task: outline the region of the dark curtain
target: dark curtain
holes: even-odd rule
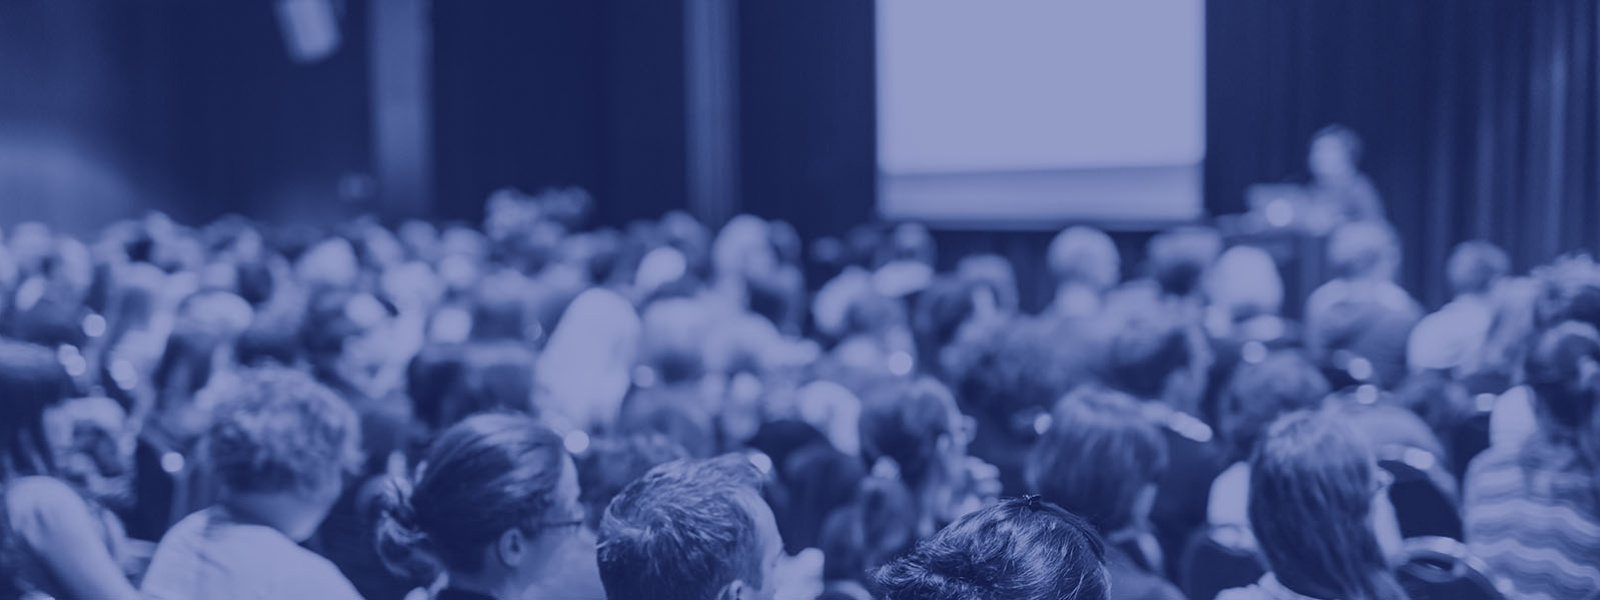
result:
[[[1360,132],[1366,143],[1364,166],[1386,201],[1390,217],[1406,242],[1405,283],[1431,305],[1446,300],[1443,265],[1453,244],[1475,237],[1506,247],[1520,271],[1564,253],[1593,249],[1600,238],[1600,125],[1597,121],[1597,33],[1600,29],[1600,4],[1582,0],[1407,0],[1210,0],[1207,10],[1207,204],[1214,215],[1243,209],[1245,187],[1256,182],[1304,179],[1308,135],[1326,123],[1341,122]]]

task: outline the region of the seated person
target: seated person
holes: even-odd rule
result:
[[[1228,449],[1231,465],[1212,482],[1208,505],[1208,523],[1214,526],[1235,526],[1248,530],[1248,498],[1250,475],[1249,458],[1260,438],[1270,424],[1283,414],[1317,407],[1329,393],[1329,385],[1321,373],[1297,352],[1279,351],[1258,362],[1241,364],[1228,383],[1220,404],[1219,429],[1221,439]]]
[[[138,597],[120,565],[124,535],[120,521],[105,508],[86,498],[67,481],[73,470],[52,452],[47,416],[58,408],[73,389],[68,374],[53,350],[35,345],[0,340],[0,409],[0,521],[0,558],[5,561],[0,570],[0,591],[9,586],[20,592],[67,598],[73,597],[119,599]]]
[[[1313,291],[1306,303],[1306,347],[1315,362],[1338,377],[1329,376],[1337,388],[1342,383],[1372,383],[1387,389],[1397,385],[1407,372],[1406,353],[1409,334],[1422,315],[1421,305],[1395,282],[1401,259],[1399,242],[1394,231],[1384,223],[1359,222],[1343,226],[1334,232],[1328,244],[1328,260],[1337,278]]]
[[[1452,301],[1419,321],[1409,337],[1407,348],[1407,359],[1411,370],[1442,370],[1460,378],[1476,374],[1480,369],[1480,358],[1496,316],[1492,295],[1493,289],[1509,272],[1509,260],[1503,250],[1486,242],[1474,240],[1457,245],[1447,262],[1446,275],[1454,297]]]
[[[415,481],[398,481],[393,483],[377,538],[388,559],[401,565],[416,559],[441,567],[448,577],[447,587],[434,598],[445,600],[548,598],[599,600],[605,598],[595,566],[593,537],[585,530],[577,470],[560,437],[528,417],[508,414],[479,414],[445,430],[431,446]]]
[[[1160,547],[1150,532],[1148,515],[1156,494],[1156,482],[1167,466],[1167,446],[1156,425],[1147,420],[1137,402],[1120,393],[1089,386],[1064,397],[1054,410],[1051,429],[1041,438],[1030,457],[1027,477],[1035,493],[1088,520],[1107,542],[1106,562],[1112,589],[1110,597],[1120,600],[1151,599],[1183,599],[1182,594],[1162,577]]]
[[[968,515],[921,543],[908,555],[873,572],[873,583],[879,597],[885,600],[987,600],[999,598],[1026,600],[1107,600],[1111,584],[1106,575],[1104,547],[1098,536],[1086,521],[1036,496],[1010,499]]]
[[[359,425],[355,413],[342,399],[304,374],[275,367],[244,372],[236,385],[206,391],[218,394],[218,409],[203,442],[207,456],[223,487],[218,504],[183,519],[163,536],[141,587],[146,595],[167,600],[223,598],[297,598],[358,599],[362,597],[333,563],[297,545],[313,535],[341,494],[344,475],[358,466]]]
[[[1465,479],[1464,514],[1466,540],[1471,551],[1512,584],[1514,598],[1578,598],[1590,596],[1600,585],[1600,485],[1596,409],[1600,386],[1595,374],[1600,371],[1600,335],[1590,324],[1567,320],[1541,335],[1529,354],[1526,370],[1537,417],[1537,431],[1522,443],[1494,445],[1472,460]]]
[[[1142,402],[1146,415],[1158,424],[1169,449],[1172,464],[1159,479],[1151,519],[1168,567],[1175,567],[1186,541],[1205,523],[1209,489],[1214,478],[1228,465],[1222,448],[1215,440],[1213,429],[1195,415],[1208,368],[1204,342],[1196,339],[1195,330],[1176,316],[1163,311],[1147,309],[1122,322],[1108,352],[1107,385]]]
[[[661,600],[771,600],[776,593],[775,574],[784,547],[773,513],[760,494],[761,472],[742,455],[726,455],[712,459],[675,461],[658,466],[622,490],[611,503],[599,527],[597,561],[608,600],[656,599]]]
[[[1360,437],[1335,413],[1300,411],[1283,416],[1270,427],[1252,456],[1249,504],[1250,523],[1270,571],[1256,584],[1219,593],[1218,600],[1332,600],[1339,599],[1404,600],[1408,597],[1389,568],[1388,558],[1400,551],[1400,532],[1386,494],[1390,477],[1378,465]]]

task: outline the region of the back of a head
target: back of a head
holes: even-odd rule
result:
[[[704,353],[706,331],[713,323],[713,315],[702,302],[690,299],[670,298],[651,303],[641,317],[640,363],[654,372],[657,381],[668,385],[696,381],[705,374],[706,368]]]
[[[476,340],[524,340],[527,335],[527,308],[524,300],[528,295],[529,282],[526,277],[512,270],[505,270],[485,277],[479,281],[473,294],[472,323],[471,337]]]
[[[0,340],[0,389],[5,391],[0,396],[0,445],[0,482],[15,476],[48,474],[54,467],[42,423],[45,410],[72,394],[72,381],[54,352],[39,345]]]
[[[1110,584],[1104,566],[1104,544],[1086,521],[1061,508],[1035,496],[1008,500],[967,515],[921,543],[910,554],[874,572],[873,583],[878,595],[886,600],[989,600],[997,598],[1012,600],[1104,600],[1109,597]]]
[[[1118,249],[1110,237],[1101,230],[1084,226],[1074,226],[1062,231],[1051,242],[1047,250],[1047,261],[1051,273],[1059,284],[1075,283],[1088,286],[1093,289],[1104,290],[1116,285],[1121,278],[1121,259]]]
[[[729,585],[738,580],[755,587],[763,585],[764,557],[751,504],[762,502],[758,490],[762,475],[744,456],[726,455],[707,460],[679,460],[657,466],[618,494],[607,509],[598,532],[597,562],[608,599],[654,598],[661,600],[714,600]]]
[[[215,394],[216,409],[204,441],[205,457],[225,488],[238,492],[276,493],[316,487],[328,476],[340,474],[358,465],[360,430],[356,414],[343,399],[302,372],[278,367],[266,367],[242,372],[236,382],[205,388],[203,394]]]
[[[1026,477],[1032,491],[1086,519],[1105,535],[1132,526],[1138,517],[1135,513],[1140,495],[1165,472],[1168,457],[1166,442],[1157,426],[1145,417],[1137,401],[1120,393],[1096,387],[1084,387],[1063,398],[1053,412],[1051,428],[1034,447],[1028,459]]]
[[[1333,232],[1328,243],[1328,261],[1334,272],[1340,278],[1352,279],[1375,278],[1392,279],[1401,259],[1401,252],[1398,237],[1390,226],[1381,222],[1361,221],[1342,225]]]
[[[1183,323],[1170,315],[1151,309],[1127,319],[1112,339],[1108,353],[1106,384],[1140,399],[1149,400],[1162,398],[1173,375],[1190,367],[1193,357],[1187,332]]]
[[[1373,498],[1379,492],[1376,463],[1361,438],[1334,413],[1301,411],[1283,416],[1270,427],[1252,456],[1248,519],[1269,566],[1279,579],[1297,592],[1315,597],[1389,600],[1406,598],[1388,568],[1370,521]]]
[[[1504,250],[1488,242],[1480,240],[1470,240],[1457,245],[1448,259],[1446,270],[1447,280],[1453,293],[1457,295],[1487,293],[1496,282],[1510,272],[1510,260]]]
[[[1269,355],[1258,363],[1242,362],[1230,378],[1220,403],[1220,428],[1222,436],[1232,446],[1235,459],[1242,460],[1247,458],[1261,435],[1273,421],[1285,413],[1313,408],[1330,393],[1330,385],[1319,369],[1298,352],[1280,351]]]
[[[860,420],[862,456],[871,464],[885,459],[892,460],[903,478],[911,487],[917,488],[927,481],[937,466],[939,438],[955,434],[950,416],[956,409],[951,393],[942,385],[931,379],[925,378],[902,384],[880,397],[870,398],[865,402]]]
[[[1596,401],[1600,394],[1600,334],[1593,325],[1577,321],[1564,321],[1539,334],[1526,360],[1526,380],[1535,393],[1545,439],[1558,444],[1600,448],[1600,439],[1596,439]],[[1599,455],[1588,458],[1600,459]]]
[[[471,417],[443,431],[430,447],[414,479],[393,482],[379,530],[379,549],[393,569],[421,559],[456,573],[477,573],[483,566],[484,548],[515,527],[535,535],[537,529],[568,526],[582,522],[581,508],[560,490],[568,466],[561,438],[529,417],[509,414],[484,414]]]
[[[1271,256],[1264,250],[1250,246],[1236,246],[1226,251],[1220,256],[1207,276],[1206,283],[1207,296],[1214,305],[1226,308],[1230,316],[1237,318],[1266,314],[1277,314],[1281,309],[1284,297],[1283,281]]]
[[[819,545],[825,556],[823,575],[824,581],[853,581],[865,583],[868,574],[910,548],[916,537],[916,513],[910,493],[899,481],[888,477],[874,476],[863,479],[858,493],[851,503],[831,512],[820,526]]]
[[[1222,251],[1222,238],[1216,230],[1197,226],[1185,226],[1162,232],[1151,239],[1147,247],[1150,274],[1159,284],[1163,293],[1170,296],[1185,297],[1197,291],[1203,281],[1205,274]]]
[[[503,342],[466,346],[460,369],[459,378],[442,398],[439,415],[441,425],[448,426],[474,414],[486,412],[506,412],[528,414],[537,414],[534,404],[535,386],[535,355],[520,344]]]

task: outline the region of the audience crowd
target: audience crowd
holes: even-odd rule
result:
[[[1274,256],[1194,225],[1159,233],[1129,269],[1108,234],[1085,226],[1064,230],[1046,251],[1054,298],[1038,315],[1019,311],[1017,275],[1001,256],[938,257],[930,233],[917,225],[871,226],[805,246],[790,225],[740,215],[715,232],[682,212],[620,230],[587,227],[590,201],[581,191],[557,190],[531,196],[507,190],[490,197],[482,226],[359,220],[324,228],[274,227],[234,217],[192,228],[155,214],[79,238],[30,222],[3,230],[0,260],[0,598],[164,599],[1021,600],[1380,600],[1496,597],[1565,600],[1600,598],[1600,265],[1577,255],[1516,275],[1503,251],[1483,242],[1462,243],[1446,266],[1454,299],[1431,313],[1395,281],[1402,259],[1394,232],[1377,217],[1341,225],[1326,241],[1333,278],[1291,311]]]

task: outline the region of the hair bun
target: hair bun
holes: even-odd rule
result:
[[[386,483],[382,501],[381,515],[377,528],[377,551],[387,568],[393,573],[419,579],[428,579],[439,570],[437,561],[431,554],[431,545],[429,537],[422,527],[412,501],[413,485],[409,479],[402,477],[391,477]]]

